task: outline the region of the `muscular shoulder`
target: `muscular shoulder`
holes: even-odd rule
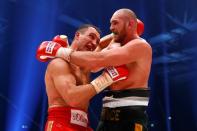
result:
[[[128,42],[127,46],[128,46],[133,49],[139,50],[145,53],[145,52],[148,53],[152,54],[152,49],[150,45],[146,40],[142,39],[137,39],[133,40],[129,42]]]
[[[133,39],[135,40],[131,40],[129,43],[133,45],[142,46],[147,48],[151,48],[150,44],[144,39]]]
[[[55,74],[54,75],[58,73],[58,74],[65,73],[70,73],[70,67],[68,63],[64,60],[60,58],[55,58],[57,59],[54,59],[49,63],[47,68],[47,72],[51,74]]]

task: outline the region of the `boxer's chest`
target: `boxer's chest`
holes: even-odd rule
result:
[[[85,73],[81,70],[79,69],[81,68],[75,68],[73,69],[73,73],[74,75],[76,80],[76,84],[79,85],[87,84],[88,82],[88,77],[87,73]]]

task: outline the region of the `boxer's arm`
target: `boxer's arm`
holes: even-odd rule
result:
[[[100,52],[86,52],[78,51],[72,52],[70,62],[82,67],[93,69],[101,67],[114,66],[116,66],[126,64],[137,61],[144,57],[144,56],[149,55],[153,52],[151,52],[151,47],[143,41],[138,39],[131,41],[125,45],[121,47],[114,48],[109,50],[107,50]]]
[[[49,70],[50,76],[51,76],[55,87],[61,95],[62,97],[68,105],[73,106],[75,106],[89,102],[89,101],[92,97],[98,93],[99,93],[113,83],[121,80],[127,79],[128,75],[128,71],[127,67],[123,65],[124,66],[112,67],[106,68],[104,72],[99,76],[92,81],[91,84],[81,85],[76,86],[76,82],[75,78],[72,74],[69,66],[66,62],[61,59],[54,59],[50,64],[47,70]]]
[[[76,86],[76,82],[75,78],[70,71],[68,64],[64,61],[60,59],[55,59],[50,64],[51,68],[52,68],[50,73],[55,86],[55,87],[61,95],[62,97],[68,105],[73,106],[79,105],[85,103],[86,103],[97,93],[91,84]]]
[[[97,53],[97,51],[101,51],[102,49],[107,47],[111,42],[113,38],[112,32],[111,34],[109,34],[101,38],[99,44],[95,50]]]
[[[96,91],[98,93],[99,93],[106,88],[115,82],[122,80],[124,80],[128,78],[128,74],[129,74],[128,68],[124,65],[120,66],[114,67],[109,67],[105,68],[105,69],[101,75],[94,79],[91,83]]]

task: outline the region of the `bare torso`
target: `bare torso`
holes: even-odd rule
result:
[[[51,64],[49,63],[45,76],[45,80],[46,90],[48,98],[48,101],[49,107],[65,107],[69,106],[62,97],[56,88],[54,84],[54,82],[52,78],[53,73],[51,73],[53,69],[53,65],[49,65]],[[68,75],[72,75],[75,79],[75,81],[69,81],[72,82],[73,84],[80,85],[85,84],[89,82],[88,73],[84,73],[84,71],[80,70],[80,68],[74,65],[69,65],[70,69],[69,69],[71,73]],[[76,106],[78,107],[75,108],[81,108],[79,109],[87,110],[89,103],[82,103]],[[53,61],[58,61],[59,57],[58,59],[54,59]],[[78,99],[76,95],[76,100]],[[61,61],[64,62],[66,61]],[[69,74],[64,74],[67,75]]]
[[[147,44],[148,51],[149,49],[148,53],[141,58],[137,61],[127,64],[127,66],[129,70],[129,75],[127,79],[125,80],[119,81],[110,86],[110,89],[115,90],[129,89],[136,88],[147,88],[148,86],[148,80],[150,72],[151,65],[152,61],[152,51],[150,45],[147,43],[143,43],[146,44]],[[143,48],[141,52],[144,52],[144,50]]]

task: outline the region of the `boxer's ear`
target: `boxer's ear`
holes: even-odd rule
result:
[[[80,34],[81,33],[77,32],[76,31],[74,39],[77,40],[79,39]]]

